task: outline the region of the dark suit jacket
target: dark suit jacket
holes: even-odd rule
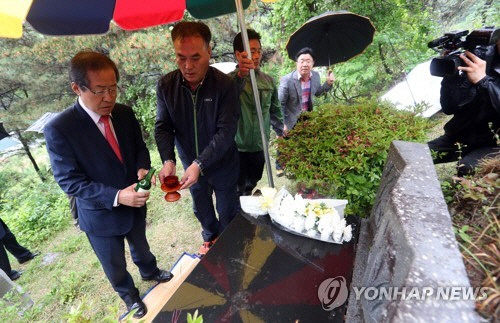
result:
[[[117,207],[113,207],[114,200],[118,190],[123,189],[137,181],[137,170],[141,168],[150,169],[150,155],[143,140],[139,124],[131,108],[117,103],[112,111],[112,121],[124,162],[123,165],[118,159],[110,146],[91,118],[77,102],[61,113],[44,127],[44,134],[54,176],[57,182],[65,193],[76,197],[80,229],[88,233],[98,236],[110,236],[123,235],[131,230],[134,217],[146,217],[146,207],[136,208],[121,205]]]
[[[301,84],[299,80],[297,71],[295,70],[281,78],[278,94],[281,105],[284,118],[284,123],[290,131],[294,126],[302,112],[302,108],[301,104],[302,100],[302,93]],[[311,96],[310,107],[314,102],[314,96],[318,96],[330,90],[332,86],[325,83],[321,85],[320,80],[320,76],[318,72],[312,70],[311,83]]]

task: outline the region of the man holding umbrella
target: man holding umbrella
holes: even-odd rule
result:
[[[296,70],[288,74],[281,78],[278,92],[284,119],[284,128],[285,132],[293,129],[301,113],[305,111],[312,111],[314,96],[319,96],[329,91],[332,87],[335,77],[333,71],[329,72],[328,77],[325,83],[321,85],[320,80],[320,76],[318,72],[312,70],[314,63],[314,55],[311,48],[306,47],[298,51],[295,57],[296,65]],[[276,161],[276,170],[277,176],[282,176],[284,172],[280,164]]]
[[[285,121],[285,130],[291,130],[295,125],[301,113],[305,111],[312,111],[313,101],[314,96],[319,96],[331,89],[335,78],[333,71],[329,72],[328,77],[325,83],[321,85],[320,80],[320,76],[318,72],[312,70],[314,63],[314,54],[312,48],[306,47],[298,52],[295,57],[296,65],[296,70],[286,75],[280,80],[279,93],[279,97]]]
[[[297,65],[297,70],[283,77],[280,83],[279,94],[285,120],[286,130],[292,130],[300,114],[304,111],[308,111],[312,109],[314,97],[330,90],[335,79],[333,73],[329,74],[326,83],[321,86],[318,72],[312,71],[313,66],[325,66],[329,68],[336,63],[344,62],[361,53],[372,42],[375,29],[369,18],[346,11],[329,11],[311,18],[306,22],[291,35],[286,47],[289,57],[295,60]]]
[[[245,51],[241,32],[236,35],[233,41],[233,48],[235,56],[238,61],[238,69],[230,74],[235,81],[240,92],[241,115],[238,124],[238,129],[235,137],[240,157],[240,172],[238,182],[238,195],[251,195],[253,190],[262,176],[265,163],[264,148],[262,141],[253,93],[249,75],[250,69],[254,69],[256,77],[267,140],[269,140],[271,125],[279,138],[283,135],[284,125],[277,89],[274,79],[260,70],[260,64],[262,56],[261,37],[255,30],[247,29],[250,48],[250,59]]]

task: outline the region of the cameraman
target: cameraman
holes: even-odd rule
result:
[[[500,42],[498,40],[496,54],[491,67],[487,72],[487,65],[485,61],[468,51],[460,55],[465,66],[458,67],[460,73],[454,76],[444,77],[441,84],[441,96],[440,100],[443,112],[448,115],[453,115],[452,119],[444,126],[444,135],[427,143],[433,153],[434,163],[443,163],[460,160],[457,166],[458,176],[472,174],[480,159],[500,154],[500,91]]]

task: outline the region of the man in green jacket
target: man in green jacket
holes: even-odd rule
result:
[[[265,161],[258,117],[251,83],[248,70],[254,69],[258,87],[266,136],[268,141],[270,136],[270,125],[279,137],[283,136],[284,124],[276,83],[272,77],[259,70],[262,54],[260,41],[261,37],[255,30],[247,29],[251,54],[250,58],[244,49],[241,33],[237,34],[233,41],[234,54],[238,62],[237,69],[229,75],[235,79],[238,88],[241,107],[241,113],[235,138],[240,158],[240,172],[238,182],[238,194],[243,195],[251,195],[258,182],[262,177]]]

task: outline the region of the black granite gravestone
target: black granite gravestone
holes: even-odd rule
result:
[[[340,276],[344,277],[348,288],[351,281],[355,254],[355,238],[348,243],[340,244],[328,243],[300,236],[284,231],[273,224],[267,216],[256,218],[243,214],[236,217],[210,250],[172,296],[154,320],[156,322],[185,322],[187,313],[194,313],[196,309],[203,317],[203,322],[344,322],[346,303],[330,311],[324,310],[318,295],[318,288],[324,280]],[[356,237],[358,223],[354,223],[353,237]]]

